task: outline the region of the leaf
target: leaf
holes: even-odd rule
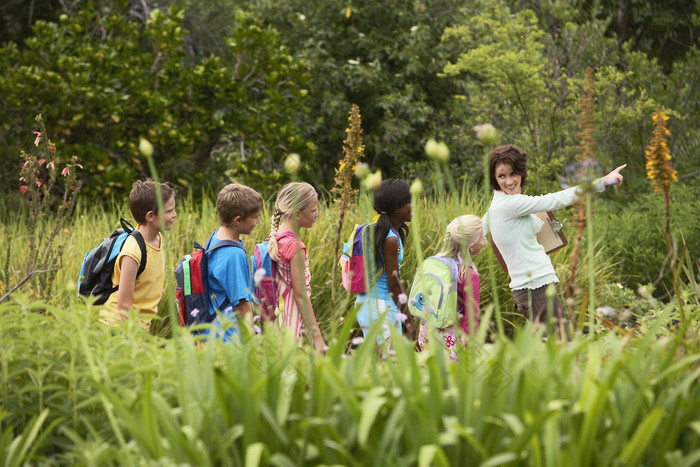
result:
[[[638,465],[641,458],[648,446],[649,442],[666,412],[661,408],[656,408],[650,413],[645,418],[639,426],[629,443],[628,442],[621,454],[620,459],[625,465]]]

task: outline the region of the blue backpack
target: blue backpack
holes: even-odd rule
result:
[[[216,313],[210,313],[209,304],[211,299],[208,284],[208,253],[223,247],[237,247],[244,250],[243,246],[236,242],[229,240],[221,240],[213,246],[209,247],[215,231],[209,238],[204,247],[195,242],[194,245],[195,251],[182,257],[175,270],[176,285],[175,292],[179,318],[181,326],[212,322],[217,317]],[[231,304],[227,296],[224,301],[218,308],[221,312]]]
[[[113,231],[111,235],[103,240],[101,244],[85,254],[81,267],[78,280],[78,295],[84,297],[96,297],[94,303],[98,305],[104,304],[112,293],[118,290],[118,285],[113,287],[112,282],[112,275],[117,258],[122,249],[127,238],[133,235],[141,251],[141,259],[137,273],[137,278],[146,267],[147,257],[145,242],[141,233],[133,228],[131,224],[122,218],[120,222],[122,227]]]

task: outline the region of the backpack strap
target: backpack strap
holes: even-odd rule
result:
[[[145,242],[142,233],[131,224],[123,218],[120,218],[120,223],[125,232],[134,237],[139,247],[141,254],[141,262],[140,260],[136,278],[144,271],[147,261],[147,252]]]
[[[235,247],[239,248],[245,252],[245,248],[238,242],[230,240],[219,240],[214,246],[210,246],[212,240],[217,231],[215,231],[209,236],[204,248],[195,242],[194,245],[195,248],[203,250],[203,254],[201,266],[201,273],[204,275],[208,274],[208,265],[207,254],[223,247]],[[231,304],[228,296],[226,296],[223,302],[219,306],[214,308],[222,312]],[[207,295],[209,295],[208,288],[208,281],[203,281],[206,285]],[[246,258],[247,260],[247,253]]]

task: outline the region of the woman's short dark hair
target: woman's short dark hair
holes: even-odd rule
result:
[[[504,163],[510,164],[513,168],[514,173],[521,176],[520,186],[523,187],[526,185],[527,177],[527,169],[526,164],[527,158],[527,154],[518,147],[511,145],[505,145],[494,148],[489,154],[489,179],[492,190],[500,191],[501,189],[495,177],[495,171],[497,166]]]

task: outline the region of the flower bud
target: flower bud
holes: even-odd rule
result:
[[[428,157],[437,161],[445,163],[449,160],[449,149],[444,142],[437,142],[431,138],[426,143],[425,147],[425,151]]]
[[[379,186],[381,184],[382,180],[381,170],[377,170],[376,172],[366,177],[363,182],[367,190],[372,191],[376,190]]]
[[[292,153],[287,156],[284,162],[284,170],[288,173],[292,175],[297,174],[301,166],[300,156],[296,153]]]
[[[355,174],[358,178],[363,179],[367,177],[370,173],[370,168],[368,164],[366,163],[361,162],[356,165],[355,172]]]
[[[418,197],[423,191],[423,187],[422,183],[420,179],[415,179],[410,188],[410,192],[413,197]]]
[[[142,137],[141,136],[139,143],[139,150],[141,154],[145,157],[150,157],[153,153],[154,149],[152,144],[146,139]]]
[[[498,133],[494,126],[489,123],[485,123],[483,124],[477,125],[473,128],[476,133],[477,139],[487,146],[492,146],[496,144],[498,140]]]

